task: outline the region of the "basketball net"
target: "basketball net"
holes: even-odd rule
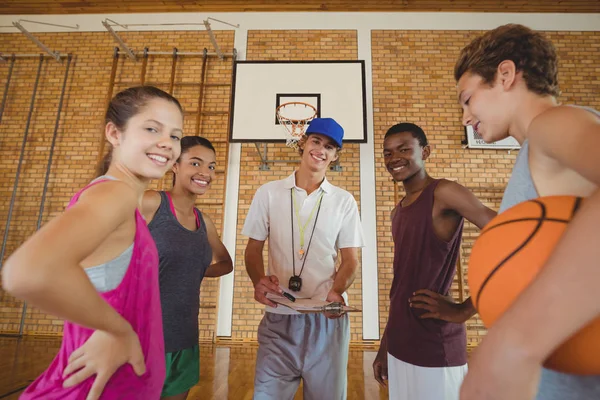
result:
[[[286,138],[286,145],[294,149],[298,148],[297,144],[304,134],[309,124],[317,115],[317,111],[315,107],[307,103],[301,102],[289,102],[280,105],[277,109],[276,113],[279,124],[283,127]]]

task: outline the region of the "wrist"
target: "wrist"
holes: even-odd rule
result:
[[[382,336],[380,343],[379,349],[378,351],[378,355],[383,355],[387,354],[387,341],[385,340],[385,336]]]
[[[523,363],[530,364],[542,364],[546,357],[542,353],[537,347],[536,343],[535,336],[529,337],[518,329],[515,329],[509,325],[505,324],[500,319],[494,326],[489,329],[486,338],[494,348],[501,348],[510,353],[510,358],[516,359]]]
[[[331,288],[327,296],[327,298],[331,297],[335,297],[338,298],[338,297],[343,299],[343,295],[342,297],[343,292],[339,292],[338,290]]]
[[[257,274],[252,277],[251,278],[253,285],[254,289],[259,284],[262,278],[266,276],[263,272],[262,274]]]
[[[341,284],[336,284],[335,281],[330,290],[330,293],[334,293],[340,296],[341,296],[345,293],[347,288],[345,285]]]
[[[119,316],[119,320],[108,329],[107,332],[116,336],[126,336],[130,334],[133,330],[133,329],[129,322],[123,318]]]
[[[460,303],[460,311],[463,318],[465,322],[476,314],[477,312],[472,303],[470,300],[467,300],[462,303]]]
[[[382,345],[381,345],[376,355],[376,359],[380,359],[379,360],[387,358],[387,349]]]

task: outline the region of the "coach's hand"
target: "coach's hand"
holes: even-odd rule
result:
[[[457,303],[449,296],[445,296],[426,289],[416,290],[413,297],[409,299],[410,307],[428,311],[419,317],[423,319],[432,318],[454,323],[463,323],[469,319],[474,313],[470,299],[462,303]]]
[[[281,296],[283,292],[279,286],[279,279],[273,275],[268,276],[263,276],[254,287],[254,297],[256,301],[265,305],[276,308],[277,304],[271,301],[266,297],[268,292],[275,295]]]
[[[345,305],[346,305],[344,298],[339,294],[336,292],[332,290],[331,289],[326,298],[327,303],[341,303]],[[345,314],[345,312],[343,311],[339,313],[333,312],[327,312],[327,311],[323,313],[327,318],[331,319],[335,319],[339,318]]]

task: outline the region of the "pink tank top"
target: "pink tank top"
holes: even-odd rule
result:
[[[100,399],[104,400],[123,399],[138,399],[151,400],[160,398],[166,374],[161,305],[158,278],[158,254],[154,241],[140,212],[136,209],[135,213],[136,223],[136,230],[131,261],[121,283],[117,288],[100,294],[104,300],[129,322],[139,337],[146,364],[146,373],[138,378],[130,364],[125,364],[118,369],[108,382]],[[71,323],[67,321],[64,325],[62,344],[58,354],[47,370],[30,385],[19,399],[72,400],[85,399],[91,388],[95,376],[72,388],[64,388],[62,375],[71,353],[84,344],[94,331]],[[99,180],[90,184],[76,194],[69,203],[68,208],[75,204],[83,191],[92,186],[105,180]]]

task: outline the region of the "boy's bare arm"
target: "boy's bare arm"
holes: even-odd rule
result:
[[[507,337],[531,357],[541,363],[557,346],[600,314],[600,302],[590,301],[590,297],[597,289],[597,283],[600,279],[600,270],[598,262],[600,258],[599,235],[596,223],[600,220],[600,190],[596,189],[585,201],[567,228],[563,236],[543,269],[532,284],[527,288],[508,311],[495,325],[495,330],[511,334]],[[600,119],[588,111],[569,107],[558,107],[539,116],[530,126],[530,146],[552,158],[565,167],[600,186],[600,157],[596,154],[600,144]]]

